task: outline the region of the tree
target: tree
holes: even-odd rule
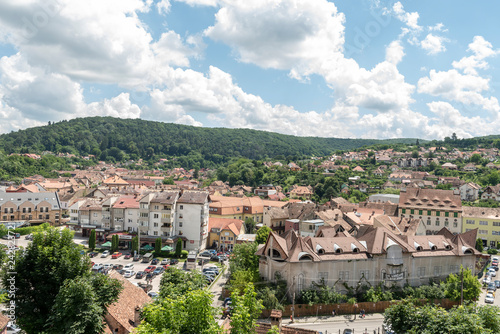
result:
[[[412,152],[412,158],[414,158],[415,159],[419,157],[419,152],[416,150]]]
[[[254,290],[254,285],[250,282],[245,288],[243,294],[240,294],[240,290],[236,290],[231,294],[233,309],[231,316],[231,334],[242,334],[255,333],[256,321],[260,314],[263,308],[261,301],[256,298],[256,293]]]
[[[162,240],[161,238],[157,238],[155,241],[155,256],[159,256],[161,253],[162,244]]]
[[[199,271],[186,272],[176,267],[169,267],[162,276],[160,283],[160,289],[159,293],[162,298],[175,298],[185,294],[189,291],[192,290],[202,289],[205,285],[205,279]]]
[[[258,244],[263,244],[266,242],[271,230],[269,227],[264,225],[258,230],[256,234],[255,241]]]
[[[215,334],[222,333],[222,329],[218,325],[215,319],[218,313],[218,309],[212,306],[212,296],[209,290],[202,289],[198,289],[189,291],[175,298],[161,298],[159,302],[150,304],[145,307],[143,311],[143,322],[137,328],[135,333],[140,334],[161,334],[165,333],[172,334]]]
[[[46,325],[46,334],[57,334],[62,333],[73,334],[102,333],[104,329],[104,323],[102,319],[106,312],[106,308],[117,300],[120,293],[123,287],[120,282],[101,274],[96,275],[81,277],[66,280],[57,295]]]
[[[173,178],[171,177],[167,178],[164,178],[162,182],[163,184],[168,185],[173,185],[175,184]]]
[[[131,244],[131,248],[132,252],[139,252],[139,241],[137,236],[136,236],[132,238]]]
[[[474,153],[470,158],[470,162],[474,163],[478,163],[480,162],[482,158],[480,154]]]
[[[257,243],[245,243],[243,244],[236,244],[233,250],[232,259],[231,257],[230,264],[232,274],[238,270],[250,270],[258,273],[259,263],[259,259],[257,255],[254,254],[257,252]]]
[[[481,293],[481,284],[478,279],[474,276],[469,268],[464,270],[462,266],[460,270],[463,270],[463,295],[464,301],[472,301],[477,300]],[[461,281],[460,274],[458,275],[450,274],[446,281],[446,287],[445,296],[450,299],[457,301],[461,299]]]
[[[483,252],[484,248],[482,239],[478,238],[476,241],[476,245],[475,246],[476,250],[480,251],[478,252]]]
[[[249,234],[253,234],[255,230],[256,222],[252,219],[254,218],[247,217],[245,220],[244,224],[245,226],[245,233]]]
[[[89,238],[89,248],[93,251],[95,249],[96,243],[96,234],[95,229],[92,229]]]
[[[111,243],[112,241],[111,248],[111,252],[115,252],[118,250],[119,240],[119,236],[117,234],[112,235]]]
[[[175,253],[175,257],[178,258],[181,256],[182,250],[182,239],[180,238],[178,238],[176,244]]]
[[[71,231],[65,229],[61,231],[51,228],[44,233],[34,234],[32,243],[27,246],[24,252],[16,252],[15,268],[4,268],[2,274],[3,286],[10,286],[9,279],[13,278],[8,272],[16,272],[15,279],[17,291],[15,301],[17,324],[29,334],[34,333],[40,333],[51,313],[55,300],[60,288],[67,279],[73,279],[90,274],[90,258],[80,255],[80,249],[73,243]]]

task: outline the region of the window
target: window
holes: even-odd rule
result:
[[[423,214],[423,210],[419,210],[419,215],[422,215]]]
[[[479,230],[478,233],[481,234],[488,234],[488,230]]]
[[[410,215],[411,213],[413,216],[414,212],[414,209],[411,209],[410,211]]]
[[[493,222],[493,226],[500,226],[500,222]]]
[[[158,227],[158,223],[154,223],[154,227]]]
[[[159,218],[159,214],[154,214],[154,217],[152,218],[157,218],[155,219]]]
[[[150,215],[147,213],[140,213],[140,217],[145,218],[146,218]]]
[[[154,236],[158,236],[158,232],[156,231],[154,231],[153,234]]]
[[[349,279],[349,271],[339,271],[339,280],[348,281]]]
[[[49,219],[49,214],[48,214],[44,217],[47,217],[44,219]]]
[[[475,221],[473,220],[468,219],[467,221],[466,219],[466,224],[469,224],[474,225],[475,223]]]
[[[313,230],[313,226],[311,225],[309,225],[309,230]]]
[[[445,212],[445,217],[449,217],[449,212]]]
[[[496,248],[496,241],[490,241],[490,248]]]
[[[298,277],[298,290],[301,291],[303,290],[304,286],[304,276],[303,274],[299,274]]]
[[[440,224],[439,220],[436,220],[435,224],[436,226],[440,226]]]
[[[97,213],[95,213],[94,212],[93,217],[97,217]]]
[[[434,276],[436,277],[441,275],[442,273],[442,267],[440,266],[434,266]]]
[[[453,216],[456,218],[458,217],[458,212],[454,212]]]
[[[431,221],[429,218],[427,221],[427,225],[431,225]]]
[[[440,211],[436,211],[436,216],[440,217],[438,216],[440,216]]]
[[[179,222],[179,227],[183,227],[183,222]]]
[[[459,227],[458,226],[458,222],[456,221],[454,221],[453,226],[455,228]]]
[[[183,210],[183,205],[180,205],[179,208],[181,210]]]
[[[460,266],[458,265],[450,265],[449,268],[450,273],[458,273],[460,269]]]
[[[181,214],[179,214],[179,218],[182,219],[183,217],[183,215]]]
[[[433,213],[429,210],[427,212],[428,217],[429,216]]]
[[[492,231],[492,235],[500,235],[500,231]]]
[[[406,209],[402,209],[402,214],[405,214],[406,213]]]
[[[488,224],[488,222],[486,221],[479,221],[479,225],[483,225],[487,226]]]
[[[159,210],[159,206],[157,205],[155,205],[154,208],[154,210]]]
[[[369,270],[360,270],[360,279],[364,277],[367,280],[369,280]]]
[[[449,227],[449,223],[447,219],[446,219],[444,224],[446,228],[448,225]]]
[[[318,280],[320,283],[323,279],[325,283],[326,282],[328,281],[328,272],[318,272]]]
[[[425,273],[426,269],[425,267],[420,267],[418,268],[417,269],[417,276],[421,278],[424,277],[425,277]]]

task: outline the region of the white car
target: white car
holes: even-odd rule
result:
[[[104,269],[112,269],[113,265],[114,264],[107,263],[103,265]]]
[[[496,271],[492,268],[491,270],[490,268],[488,272],[490,276],[495,277],[496,277]]]
[[[105,258],[110,255],[110,252],[107,250],[106,250],[102,253],[101,258]]]
[[[127,271],[132,270],[134,269],[134,265],[135,264],[131,263],[129,264],[128,264],[124,266],[123,270]]]
[[[489,275],[486,275],[483,280],[484,281],[482,282],[487,284],[491,282],[491,279]]]
[[[491,293],[487,293],[485,299],[485,303],[488,303],[493,304],[494,302],[494,295]]]
[[[131,278],[131,277],[135,276],[136,272],[135,274],[135,271],[129,270],[127,270],[124,275],[125,278]]]
[[[160,264],[163,265],[165,265],[170,264],[170,260],[166,258],[162,260]]]

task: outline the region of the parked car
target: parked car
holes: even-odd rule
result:
[[[198,263],[199,265],[203,265],[208,263],[209,261],[209,259],[207,258],[200,258],[199,262]]]
[[[198,256],[202,257],[206,257],[210,258],[212,255],[213,254],[208,251],[203,251],[203,252],[198,255]]]
[[[90,258],[94,258],[97,254],[96,252],[89,252],[88,255]]]
[[[148,291],[148,296],[154,299],[158,298],[159,296],[159,294],[155,292],[150,291],[149,293]]]
[[[166,270],[171,266],[169,264],[161,266],[165,269],[163,270]]]
[[[483,283],[487,284],[491,282],[491,278],[487,273],[483,279]]]
[[[101,254],[101,258],[107,258],[105,257],[109,256],[110,252],[107,250],[106,250]]]
[[[106,269],[112,269],[114,265],[110,263],[107,263],[102,266]]]
[[[496,271],[495,269],[490,267],[488,270],[488,274],[489,273],[491,277],[496,277]]]
[[[493,304],[494,302],[494,294],[490,292],[491,293],[487,293],[485,299],[485,303],[488,303]]]
[[[124,274],[125,279],[126,278],[130,278],[134,276],[136,274],[135,271],[131,270],[126,270]]]
[[[155,276],[153,271],[146,273],[146,278],[145,276],[146,280],[148,280],[153,279]]]
[[[160,264],[162,265],[166,265],[169,264],[169,259],[166,258],[162,260]]]
[[[124,269],[123,265],[119,264],[114,264],[116,265],[113,265],[112,269],[115,270],[122,270]]]
[[[218,276],[219,272],[219,268],[215,266],[208,266],[204,268],[203,271],[209,271],[207,270],[215,271],[217,274]]]
[[[132,263],[125,265],[123,269],[126,270],[133,270],[134,266],[134,264]]]
[[[156,269],[156,266],[152,265],[148,266],[144,271],[147,273],[152,272]]]
[[[143,271],[139,271],[138,273],[137,271],[135,278],[138,279],[142,279],[144,277],[145,273]]]
[[[96,263],[95,263],[92,268],[92,271],[99,271],[104,268],[102,264]]]
[[[177,259],[170,259],[170,265],[175,265],[180,262],[179,261],[178,259]]]
[[[495,280],[494,282],[496,286],[497,289],[500,289],[500,280]]]
[[[204,274],[205,275],[203,275],[206,280],[210,283],[211,283],[215,280],[214,279],[212,276]]]
[[[139,288],[140,287],[147,293],[152,290],[152,285],[144,283],[138,283]]]
[[[160,275],[166,270],[162,267],[157,267],[153,272],[154,275]]]
[[[25,236],[25,239],[28,240],[33,240],[33,235],[31,234],[29,234]]]
[[[140,261],[141,257],[140,255],[136,255],[133,257],[133,261]]]
[[[130,254],[126,254],[124,257],[124,259],[129,259],[133,256]]]
[[[15,238],[15,239],[19,239],[21,236],[21,234],[20,233],[16,233],[14,234]]]
[[[494,282],[490,282],[487,287],[487,291],[491,291],[495,292],[497,288],[496,289],[496,284]]]
[[[112,255],[112,259],[117,259],[122,256],[122,253],[120,252],[114,252]]]
[[[157,265],[159,261],[157,258],[153,258],[151,262],[152,265]]]

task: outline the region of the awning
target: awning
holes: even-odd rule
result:
[[[163,247],[160,249],[163,251],[169,251],[173,250],[173,248],[167,245]]]
[[[150,245],[148,244],[140,248],[143,250],[150,251],[148,250],[152,250],[155,248]]]
[[[108,241],[108,242],[105,243],[100,246],[102,247],[111,247],[112,245],[112,243]]]

